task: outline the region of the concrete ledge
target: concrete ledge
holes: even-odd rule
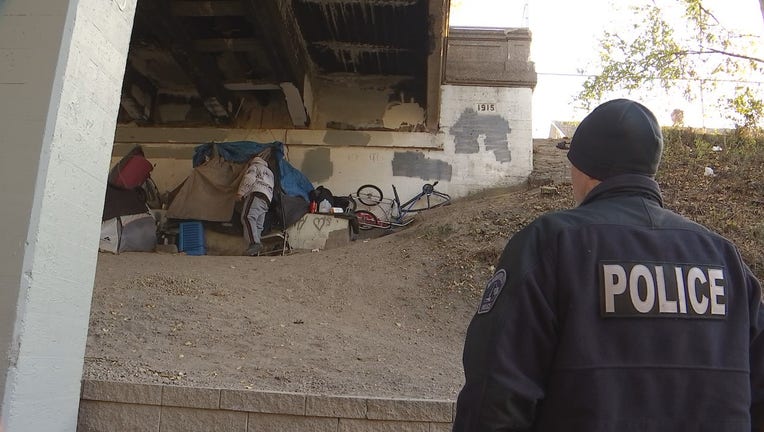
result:
[[[181,387],[169,386],[162,387],[162,400],[161,404],[164,406],[170,406],[209,409],[220,409],[221,391],[218,389]]]
[[[305,411],[305,403],[306,395],[287,393],[267,392],[236,390],[222,390],[220,407],[221,409],[242,411],[264,413],[289,414],[296,415],[304,415]]]
[[[455,402],[451,401],[316,395],[293,393],[138,384],[87,380],[83,382],[77,431],[95,432],[119,430],[165,432],[186,431],[285,432],[450,432]]]
[[[162,386],[158,385],[136,384],[102,381],[83,381],[81,398],[87,400],[94,400],[108,402],[118,402],[131,404],[154,405],[161,405],[162,401]]]
[[[349,418],[366,418],[367,406],[365,399],[346,397],[320,396],[312,396],[308,395],[306,402],[306,416]]]
[[[439,422],[451,422],[452,412],[451,405],[445,401],[437,401],[394,399],[367,399],[367,419],[388,420],[426,421]]]
[[[303,129],[263,129],[259,130],[211,128],[181,128],[117,126],[112,157],[120,157],[127,153],[135,144],[141,144],[149,159],[161,157],[190,158],[193,154],[194,145],[210,142],[249,141],[265,142],[280,141],[288,145],[321,146],[354,147],[411,148],[443,149],[443,138],[435,133],[362,130],[346,130],[324,129],[319,130]],[[173,143],[177,146],[166,146]]]

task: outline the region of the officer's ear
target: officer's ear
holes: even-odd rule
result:
[[[602,182],[601,181],[592,177],[580,170],[572,164],[570,164],[571,181],[572,183],[573,195],[577,205],[580,205],[591,190]]]

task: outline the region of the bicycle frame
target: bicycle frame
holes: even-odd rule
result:
[[[363,203],[369,210],[356,210],[355,212],[358,217],[362,229],[376,228],[387,229],[391,229],[395,227],[402,227],[408,225],[413,221],[413,217],[406,217],[401,215],[395,211],[398,207],[398,203],[394,199],[386,198],[379,198],[377,202],[371,205]],[[377,212],[369,211],[376,208],[380,210]],[[351,198],[357,198],[357,196],[351,194]]]
[[[390,229],[394,227],[405,226],[412,222],[417,212],[445,205],[450,202],[450,195],[434,190],[437,181],[432,184],[424,184],[421,192],[402,204],[396,186],[392,185],[394,199],[384,198],[382,192],[378,187],[368,184],[360,187],[355,195],[351,194],[351,198],[368,207],[369,210],[357,210],[356,215],[361,219],[360,223],[365,229],[376,228]],[[370,210],[374,208],[379,208],[384,215],[383,221]]]
[[[398,212],[398,217],[401,218],[409,213],[413,213],[441,206],[450,203],[450,195],[435,190],[434,187],[438,184],[438,180],[432,184],[423,184],[422,191],[401,205],[395,185],[392,185],[394,195],[394,199]],[[423,207],[418,206],[423,198],[425,202]],[[436,202],[432,204],[432,197],[437,197]]]

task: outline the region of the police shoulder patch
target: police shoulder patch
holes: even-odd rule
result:
[[[487,313],[491,310],[505,285],[507,280],[507,272],[503,269],[499,269],[492,277],[489,281],[488,281],[477,312],[479,314],[483,314]]]

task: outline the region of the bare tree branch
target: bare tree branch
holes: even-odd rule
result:
[[[764,63],[764,59],[749,56],[721,50],[710,48],[705,49],[707,50],[690,50],[682,51],[676,54],[698,55],[713,54],[718,54],[741,59],[753,61],[760,63]]]
[[[716,18],[714,14],[712,13],[701,4],[699,2],[699,9],[703,12],[705,13],[712,18],[718,24],[720,24],[720,21]],[[763,2],[764,2],[764,0],[759,0]]]

